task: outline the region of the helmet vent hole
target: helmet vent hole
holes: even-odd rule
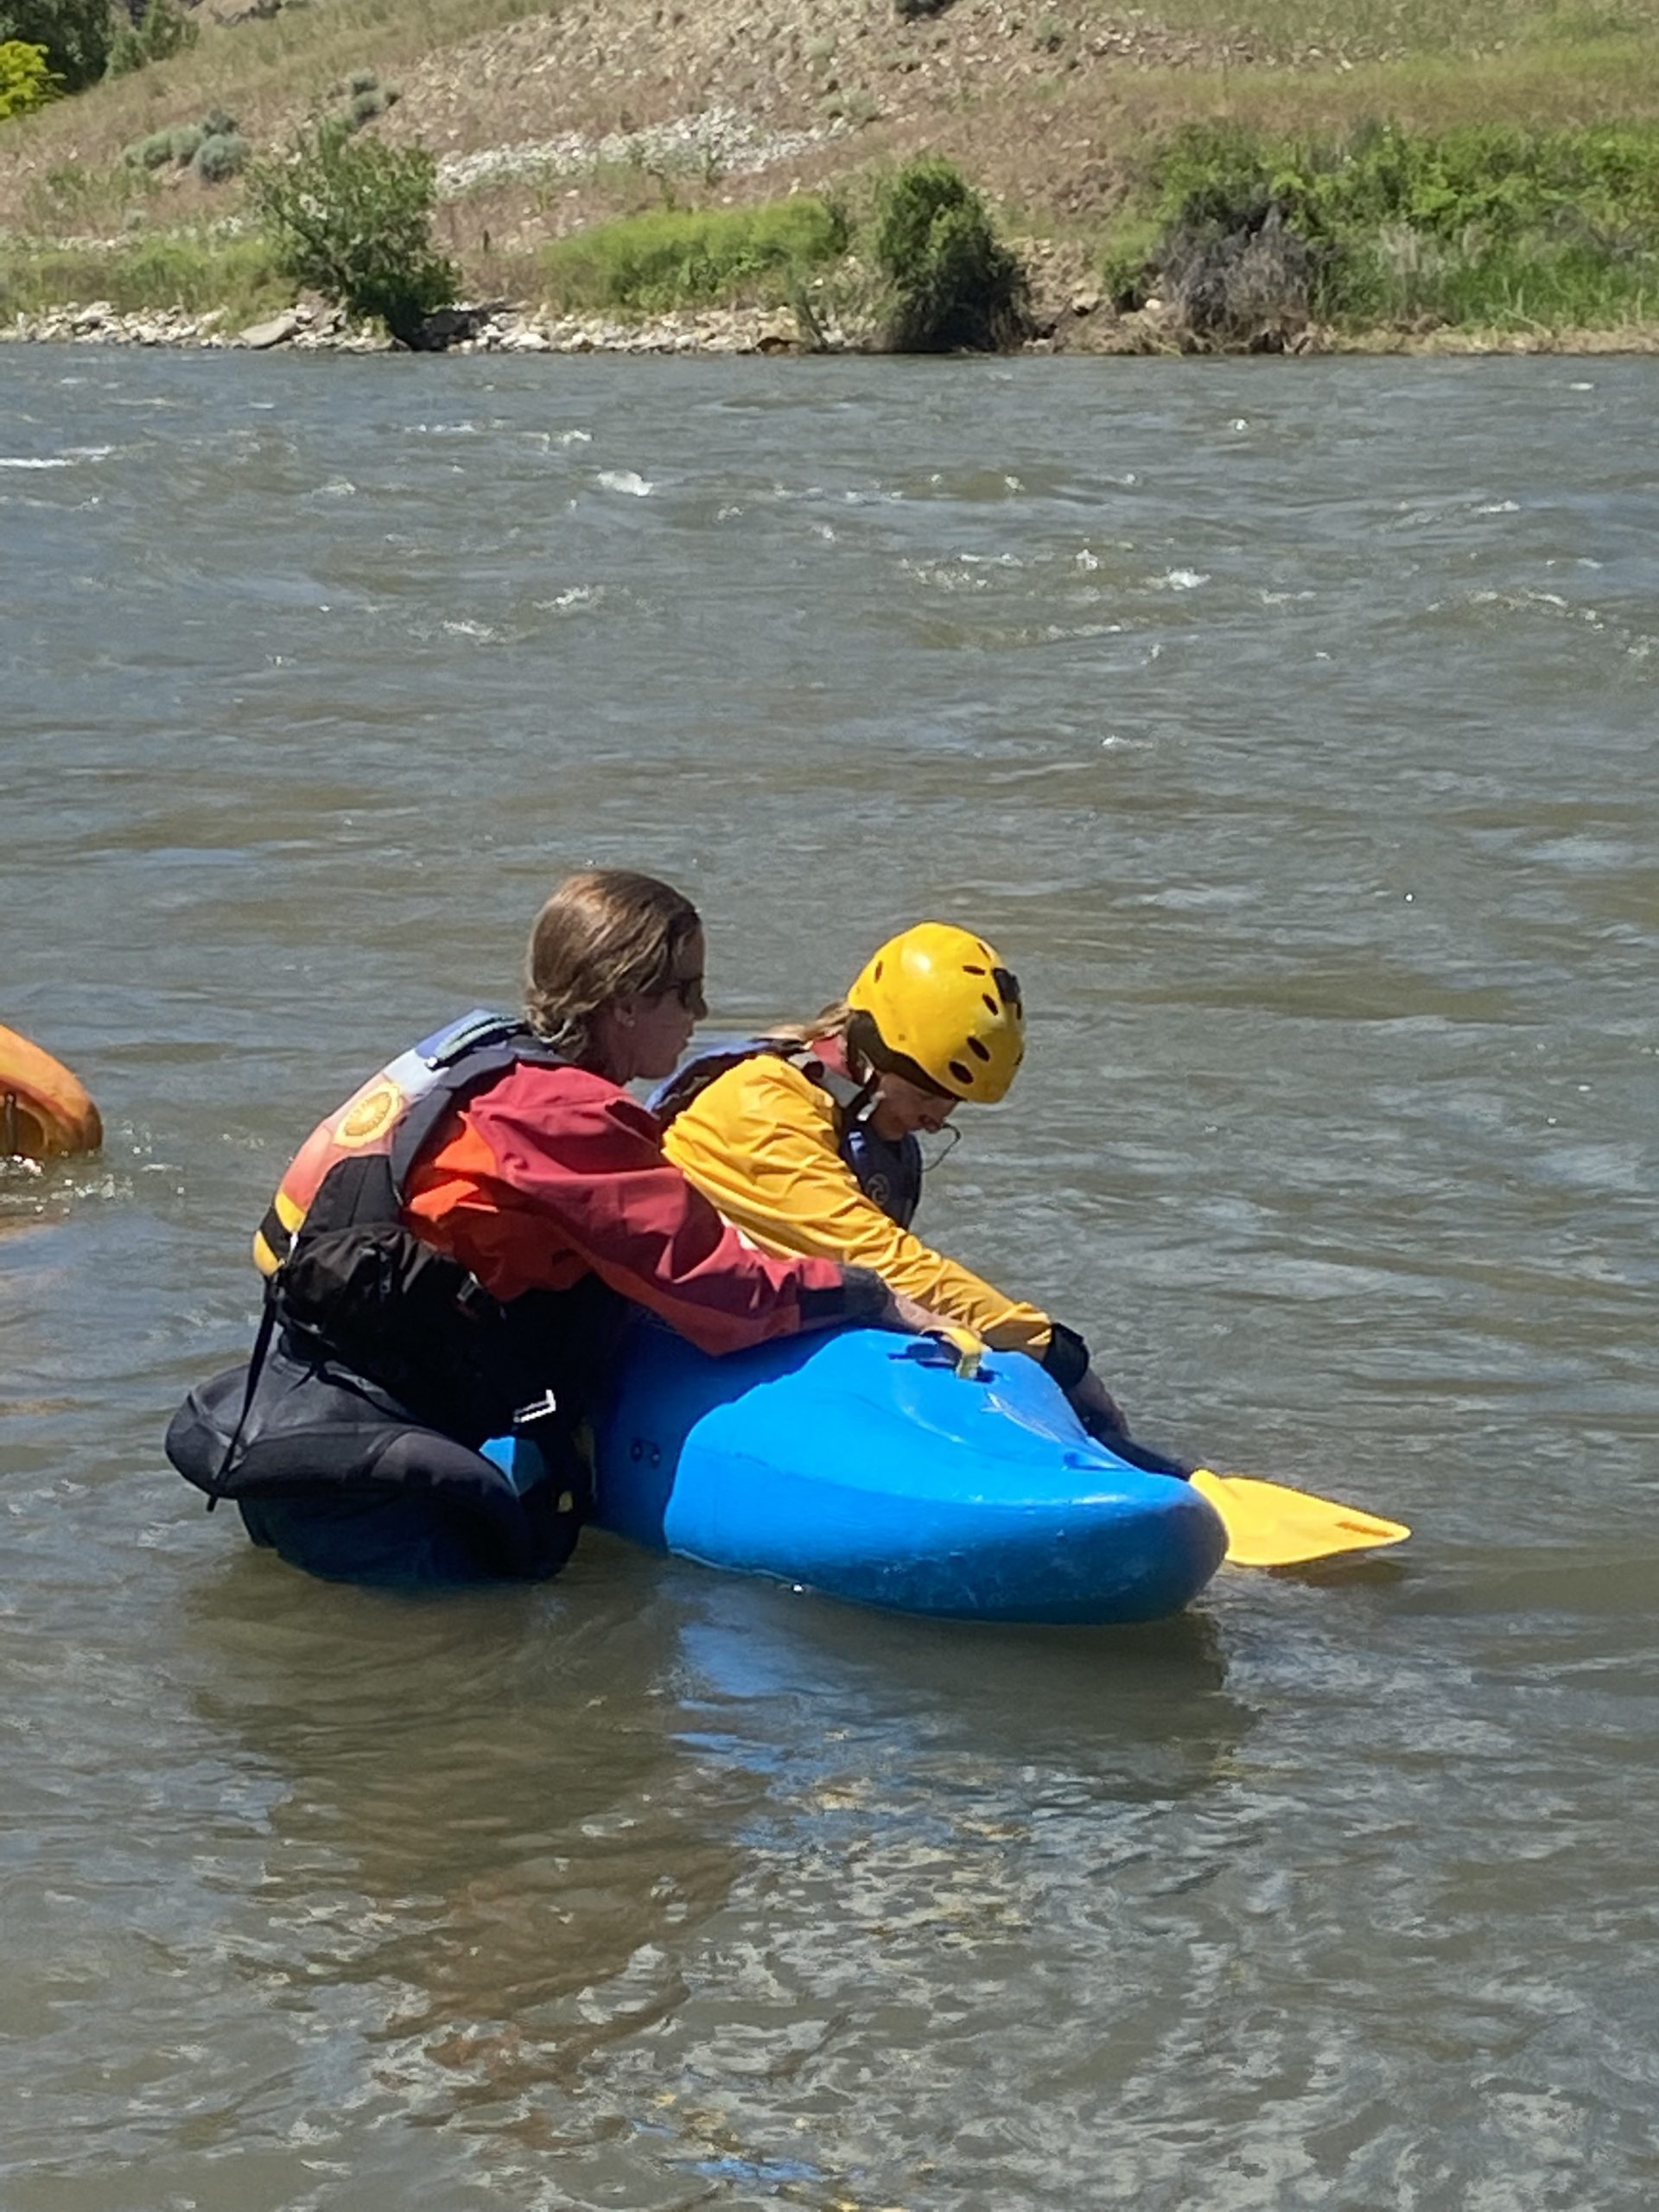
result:
[[[948,1064],[949,1072],[961,1084],[970,1085],[975,1080],[973,1071],[958,1061],[953,1060]]]
[[[995,1017],[1001,1014],[1002,1010],[998,1001],[988,993],[982,995],[982,1001],[991,1014]]]
[[[971,976],[985,976],[988,971],[985,967],[970,963],[964,963],[963,972]]]
[[[982,1062],[988,1062],[991,1057],[988,1048],[984,1045],[977,1036],[971,1036],[967,1039],[969,1050]]]

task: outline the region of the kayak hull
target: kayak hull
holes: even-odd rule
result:
[[[597,1524],[647,1547],[718,1568],[771,1577],[852,1601],[918,1614],[1011,1622],[1131,1623],[1175,1613],[1202,1589],[1220,1565],[1227,1540],[1218,1515],[1187,1483],[1131,1467],[1087,1436],[1059,1389],[1036,1363],[1018,1354],[987,1354],[976,1378],[961,1377],[929,1341],[863,1329],[794,1338],[712,1359],[654,1324],[631,1329],[612,1394],[594,1427]]]
[[[102,1143],[102,1128],[99,1110],[76,1075],[21,1034],[0,1025],[0,1157],[22,1157],[39,1161],[99,1150]]]

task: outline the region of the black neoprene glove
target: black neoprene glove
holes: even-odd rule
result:
[[[1051,1324],[1051,1337],[1039,1363],[1068,1396],[1090,1369],[1090,1349],[1081,1335],[1056,1321]]]

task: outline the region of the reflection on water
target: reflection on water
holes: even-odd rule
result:
[[[460,2206],[1021,2206],[1644,2212],[1651,2199],[1656,1389],[1652,1371],[1656,873],[1650,364],[626,364],[274,362],[7,349],[0,504],[7,1024],[60,1041],[106,1112],[100,1159],[0,1175],[0,1742],[7,1770],[0,2196],[8,2212],[456,2212]],[[511,1000],[521,930],[562,869],[594,861],[650,867],[688,885],[708,914],[715,1023],[734,1029],[821,1005],[889,928],[928,911],[1004,944],[1028,989],[1033,1045],[1014,1105],[970,1121],[925,1200],[938,1239],[1086,1331],[1140,1425],[1178,1447],[1405,1517],[1419,1535],[1392,1559],[1277,1576],[1224,1572],[1192,1615],[1140,1632],[991,1631],[873,1617],[590,1541],[556,1586],[415,1602],[315,1585],[257,1554],[163,1470],[159,1433],[185,1385],[246,1347],[255,1299],[245,1243],[296,1138],[373,1065],[465,1005]]]

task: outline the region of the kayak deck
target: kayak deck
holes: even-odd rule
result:
[[[797,1338],[715,1360],[653,1323],[632,1327],[608,1404],[595,1423],[596,1524],[644,1545],[722,1569],[771,1576],[850,1600],[921,1614],[1020,1622],[1139,1622],[1178,1611],[1210,1580],[1224,1554],[1225,1533],[1215,1510],[1185,1482],[1131,1467],[1087,1436],[1060,1390],[1036,1362],[1018,1354],[988,1353],[975,1378],[962,1377],[926,1341],[865,1329]]]

